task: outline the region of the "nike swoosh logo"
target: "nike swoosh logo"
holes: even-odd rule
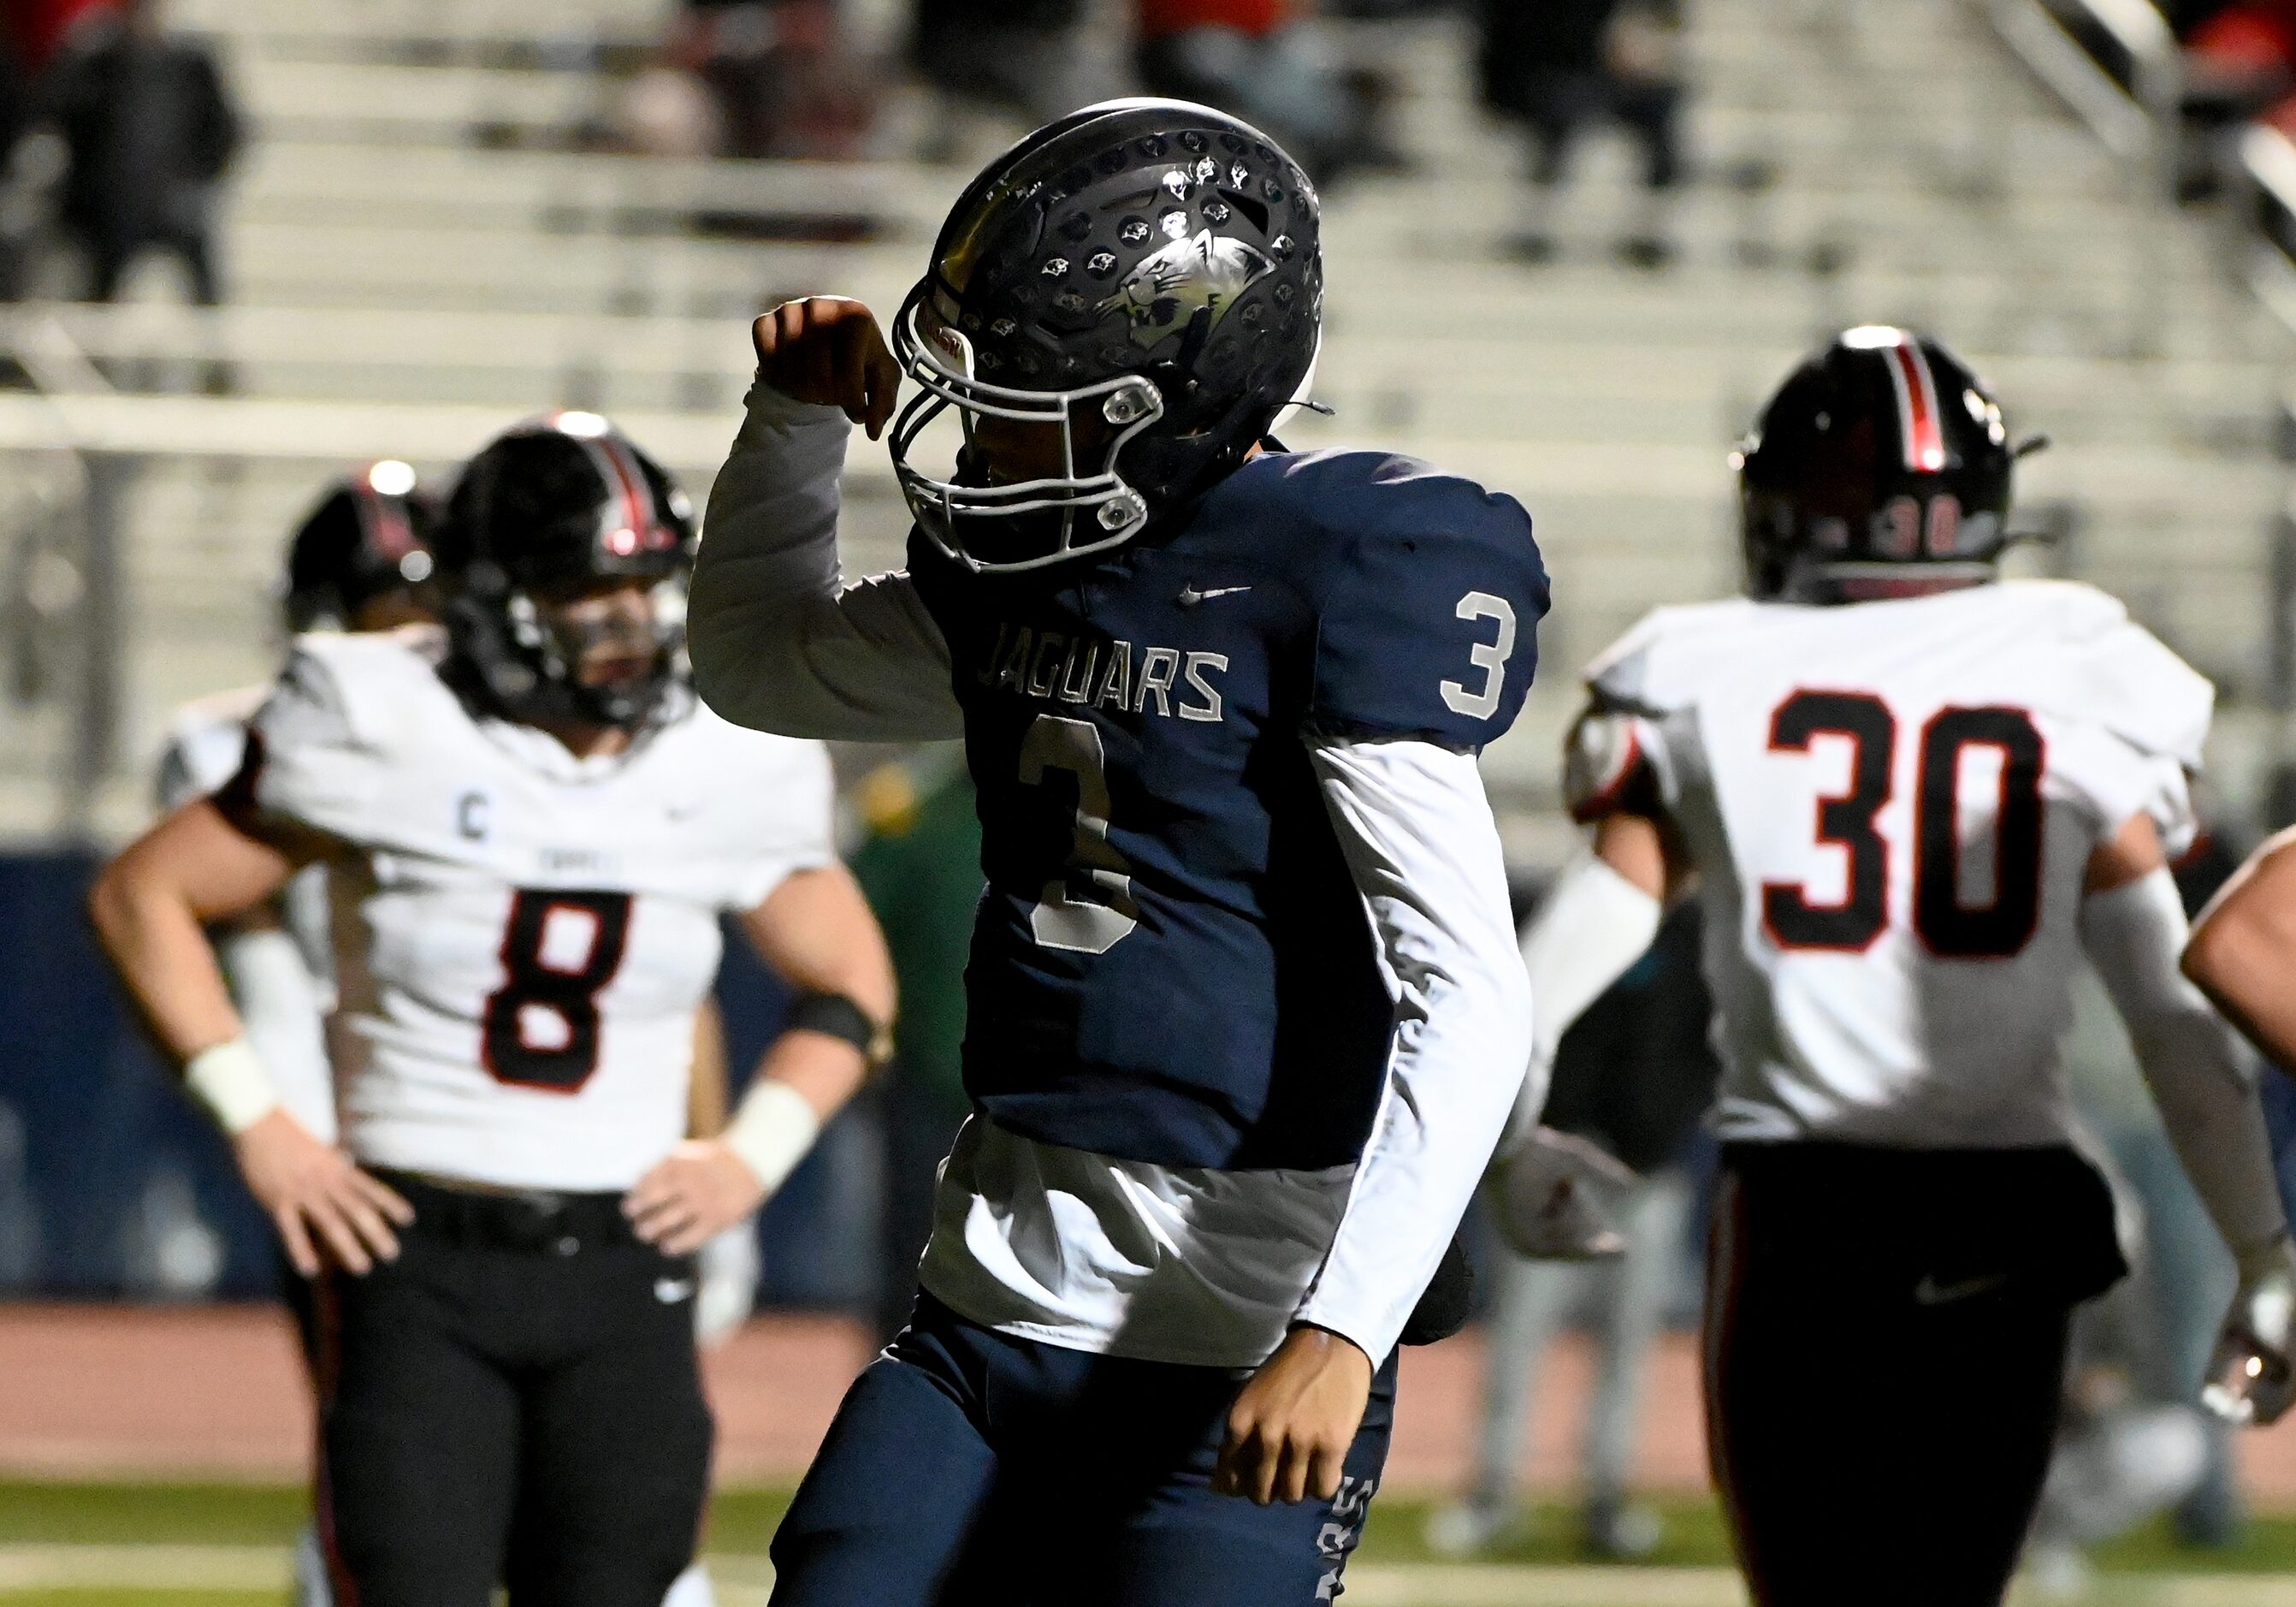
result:
[[[1932,1274],[1924,1275],[1914,1290],[1915,1302],[1923,1306],[1938,1306],[1959,1302],[1986,1293],[2010,1282],[2010,1274],[2004,1273],[1940,1284]]]
[[[666,1305],[676,1304],[692,1297],[695,1291],[696,1284],[693,1279],[679,1280],[665,1278],[657,1280],[653,1287],[654,1295],[658,1301]]]
[[[1249,585],[1230,586],[1200,590],[1191,584],[1183,588],[1177,598],[1182,607],[1193,607],[1204,601],[1221,597],[1247,592],[1254,589]]]

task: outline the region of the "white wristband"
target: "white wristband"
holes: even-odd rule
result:
[[[722,1141],[756,1175],[770,1199],[808,1151],[820,1131],[821,1120],[804,1096],[785,1082],[766,1077],[754,1084],[741,1101]]]
[[[211,1046],[193,1057],[184,1067],[184,1080],[191,1092],[206,1107],[227,1133],[236,1136],[280,1107],[281,1101],[275,1087],[252,1047],[243,1036]]]

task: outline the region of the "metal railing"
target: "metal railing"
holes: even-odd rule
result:
[[[2124,343],[2130,355],[2146,355],[2157,348],[2157,317],[2166,277],[2164,219],[2175,208],[2183,69],[2177,43],[2164,17],[2150,0],[1976,0],[1992,30],[2044,86],[2086,124],[2123,168],[2128,222],[2129,300],[2125,310]]]
[[[2296,332],[2296,143],[2277,128],[2262,123],[2251,123],[2238,136],[2234,218],[2238,273],[2249,289],[2284,326]]]
[[[27,382],[25,425],[6,449],[19,460],[0,540],[8,559],[0,601],[12,695],[24,708],[52,707],[63,711],[70,749],[57,772],[54,824],[61,836],[88,836],[97,794],[117,762],[119,726],[120,568],[118,535],[121,484],[118,474],[93,457],[68,410],[73,398],[110,397],[112,387],[58,322],[33,307],[21,307],[0,325],[0,350]]]

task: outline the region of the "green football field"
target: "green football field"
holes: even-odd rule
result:
[[[0,1602],[10,1607],[270,1607],[286,1598],[286,1548],[304,1517],[301,1492],[287,1488],[209,1485],[0,1483]],[[1559,1508],[1540,1511],[1523,1540],[1488,1563],[1448,1564],[1431,1559],[1420,1539],[1425,1505],[1399,1500],[1379,1506],[1348,1576],[1347,1601],[1363,1607],[1732,1607],[1742,1602],[1713,1506],[1691,1500],[1667,1504],[1668,1544],[1645,1564],[1630,1567],[1580,1564],[1569,1549],[1569,1515]],[[2095,1601],[2134,1607],[2296,1607],[2296,1518],[2257,1520],[2239,1549],[2202,1554],[2177,1549],[2165,1529],[2147,1531],[2107,1551]],[[761,1603],[771,1578],[764,1551],[787,1497],[781,1490],[734,1489],[717,1498],[707,1548],[726,1607]]]

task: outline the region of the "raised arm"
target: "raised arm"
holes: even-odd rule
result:
[[[949,687],[947,646],[905,573],[890,573],[845,586],[838,556],[839,481],[851,422],[865,424],[873,440],[890,415],[899,374],[866,307],[838,297],[784,303],[752,328],[760,365],[734,447],[713,487],[692,591],[688,630],[697,688],[725,719],[755,729],[820,739],[928,740],[962,736],[962,718]]]

